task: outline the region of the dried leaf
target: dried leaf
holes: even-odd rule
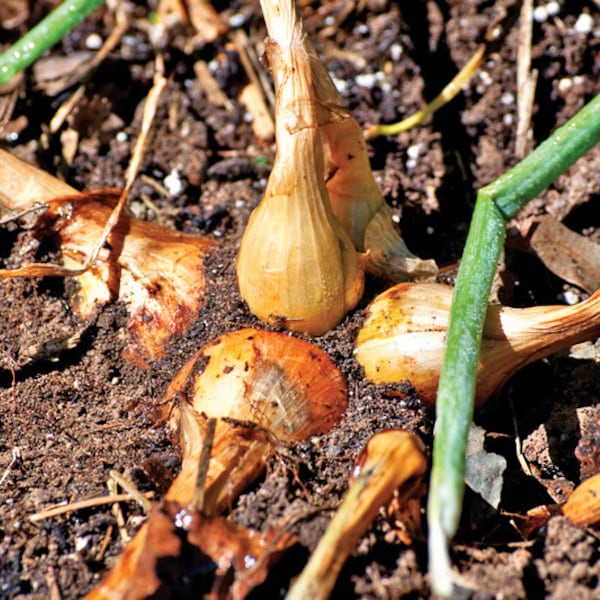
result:
[[[131,341],[129,357],[141,365],[145,359],[160,358],[170,340],[183,332],[198,313],[204,297],[205,285],[203,263],[207,254],[215,248],[216,241],[186,234],[122,214],[94,265],[83,273],[79,272],[93,252],[119,196],[119,190],[108,190],[80,195],[69,186],[48,174],[31,166],[0,150],[0,203],[12,211],[23,211],[40,201],[47,202],[47,210],[38,219],[34,227],[38,236],[56,236],[64,265],[30,265],[15,273],[0,273],[0,277],[13,276],[78,276],[79,292],[73,307],[84,319],[95,313],[100,305],[117,298],[125,302],[129,311],[128,331]]]
[[[553,516],[561,513],[561,507],[556,504],[548,504],[535,507],[531,509],[524,515],[514,514],[510,515],[513,524],[525,539],[530,538],[533,534],[546,525],[549,519]]]
[[[531,245],[542,262],[557,276],[591,293],[600,288],[600,246],[589,239],[570,230],[551,216],[547,215],[539,218],[535,221],[534,230],[530,240]]]

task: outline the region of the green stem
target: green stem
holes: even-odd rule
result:
[[[428,509],[429,537],[429,558],[431,581],[434,592],[448,597],[452,592],[452,584],[448,546],[458,527],[463,500],[466,443],[473,413],[475,386],[482,332],[487,310],[489,295],[498,260],[505,238],[504,220],[512,217],[578,159],[600,141],[600,94],[526,158],[491,184],[483,188],[479,192],[456,282],[449,321],[445,354],[441,372],[436,403],[437,413]]]
[[[83,20],[95,9],[102,4],[105,0],[66,0],[48,15],[6,51],[0,55],[0,86],[10,81],[20,72],[33,63],[40,55],[59,41],[72,29]]]

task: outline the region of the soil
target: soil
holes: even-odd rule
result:
[[[92,322],[82,322],[69,307],[69,283],[59,278],[2,280],[0,323],[0,594],[2,598],[79,598],[103,578],[126,544],[110,505],[97,506],[32,523],[29,516],[52,505],[105,494],[111,469],[126,475],[138,489],[160,498],[180,467],[179,448],[152,415],[171,378],[196,350],[225,331],[262,324],[248,311],[236,288],[235,256],[248,216],[261,197],[274,155],[274,141],[258,139],[238,95],[247,80],[236,39],[244,31],[246,50],[260,56],[265,34],[258,3],[240,0],[213,5],[228,27],[211,41],[180,25],[163,31],[165,70],[170,82],[162,96],[138,180],[131,192],[129,210],[140,218],[219,241],[219,248],[206,260],[207,296],[199,316],[163,357],[143,369],[124,360],[126,308],[118,302],[106,305]],[[486,447],[507,459],[500,508],[494,510],[468,490],[462,524],[451,551],[465,598],[591,598],[600,596],[600,546],[596,530],[577,528],[558,515],[527,539],[520,535],[512,518],[538,505],[564,501],[579,482],[597,472],[600,449],[600,370],[593,344],[586,355],[564,352],[524,368],[475,417],[485,432]],[[399,135],[368,142],[376,181],[399,220],[407,246],[420,257],[436,259],[450,281],[460,257],[477,191],[519,161],[516,152],[518,23],[486,58],[482,67],[458,96],[425,123]],[[360,125],[398,121],[431,100],[469,59],[488,28],[510,3],[478,0],[396,3],[383,0],[358,2],[301,3],[305,26]],[[334,431],[294,447],[299,466],[274,456],[263,478],[238,499],[229,518],[261,531],[284,515],[308,514],[295,527],[300,542],[285,555],[255,597],[281,598],[327,526],[332,511],[311,512],[307,509],[335,504],[343,496],[354,461],[371,434],[395,426],[415,433],[431,448],[434,415],[405,384],[403,393],[367,382],[352,353],[366,304],[389,284],[370,278],[360,305],[337,328],[312,341],[324,349],[347,377],[350,407]],[[27,73],[3,133],[2,147],[83,190],[124,185],[124,174],[141,119],[140,106],[152,84],[155,54],[149,35],[152,4],[121,3],[132,21],[123,39],[84,81],[84,92],[69,118],[54,132],[49,122],[74,88],[53,92],[42,77],[52,67],[46,63]],[[528,149],[534,147],[600,91],[600,17],[597,0],[536,3],[532,43],[532,67],[538,72]],[[595,148],[512,221],[495,291],[500,301],[515,306],[562,302],[585,293],[550,273],[529,246],[526,226],[535,215],[552,214],[573,230],[599,240],[600,148]],[[409,546],[393,535],[393,524],[380,514],[345,565],[332,598],[430,597],[424,529]],[[103,6],[53,49],[50,56],[77,55],[115,28],[114,10]],[[53,250],[35,242],[30,232],[12,223],[3,226],[0,253],[3,269],[26,264]],[[36,2],[28,20],[11,22],[0,6],[1,40],[12,42],[51,7],[52,2]],[[199,60],[205,62],[227,101],[219,102],[207,94],[193,68]],[[131,502],[121,504],[127,534],[131,537],[144,521],[143,510]],[[68,348],[32,357],[31,345],[65,338],[83,331]],[[182,187],[164,191],[165,178],[176,169]],[[73,131],[79,137],[73,153],[64,150]],[[530,471],[523,469],[518,442]]]

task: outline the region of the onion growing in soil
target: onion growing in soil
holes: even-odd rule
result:
[[[409,381],[421,399],[430,405],[434,405],[445,346],[445,339],[453,289],[446,285],[430,283],[400,283],[377,296],[367,309],[367,317],[356,341],[356,358],[363,367],[367,378],[375,383],[382,384]],[[587,300],[572,306],[539,306],[519,309],[496,305],[489,306],[483,332],[476,388],[476,402],[479,406],[523,366],[580,342],[597,338],[600,334],[600,289]]]
[[[244,329],[222,335],[196,353],[173,380],[166,394],[167,400],[174,405],[171,421],[172,428],[180,427],[183,459],[182,470],[166,496],[185,505],[193,496],[207,418],[218,418],[205,488],[205,513],[213,514],[226,508],[245,487],[259,475],[278,443],[297,442],[328,431],[339,421],[347,406],[347,391],[345,379],[326,354],[313,344],[284,334],[254,329]]]
[[[356,305],[362,295],[364,282],[363,264],[349,236],[333,215],[325,185],[325,162],[321,126],[339,119],[335,87],[303,31],[294,2],[263,0],[262,5],[269,35],[266,45],[266,59],[272,71],[276,93],[275,117],[277,152],[264,197],[251,216],[242,239],[237,260],[237,275],[240,292],[252,312],[261,319],[291,329],[319,336],[339,323],[348,311]]]

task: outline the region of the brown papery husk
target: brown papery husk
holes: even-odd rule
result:
[[[366,320],[357,338],[356,356],[368,379],[376,383],[410,382],[424,402],[434,406],[440,371],[445,350],[447,326],[452,298],[452,288],[446,285],[429,283],[401,283],[380,294],[368,307]],[[583,341],[593,339],[600,335],[600,289],[584,302],[571,306],[543,306],[518,309],[490,304],[484,327],[476,387],[476,405],[480,405],[512,375],[525,365]]]
[[[320,336],[339,323],[346,313],[357,304],[362,294],[364,283],[363,265],[349,236],[333,215],[324,181],[325,171],[321,125],[340,119],[339,106],[330,102],[333,85],[326,75],[324,67],[308,43],[293,2],[276,3],[269,0],[262,3],[270,38],[266,45],[266,55],[273,74],[276,90],[276,109],[275,114],[277,150],[273,168],[262,200],[251,216],[242,240],[237,261],[237,273],[240,292],[252,312],[265,321],[294,330]]]
[[[80,289],[73,299],[73,310],[84,319],[96,313],[101,305],[118,298],[126,303],[129,313],[128,331],[131,342],[125,356],[143,366],[146,360],[160,358],[171,340],[187,328],[200,309],[205,294],[204,259],[216,246],[216,241],[185,234],[122,214],[97,262],[76,278]],[[117,189],[80,193],[51,175],[27,164],[0,149],[0,205],[12,212],[24,211],[40,203],[45,204],[45,210],[34,225],[35,235],[40,238],[54,236],[62,255],[62,267],[67,270],[82,269],[94,249],[120,193]],[[25,267],[20,272],[22,276],[42,276],[52,270],[48,264],[39,269]],[[50,274],[60,276],[62,271],[58,267]]]
[[[434,279],[438,271],[435,261],[421,259],[409,251],[392,219],[392,211],[385,201],[373,177],[363,133],[357,121],[349,115],[342,120],[322,127],[326,144],[326,162],[330,175],[327,179],[326,186],[334,215],[350,235],[358,251],[367,252],[366,269],[375,275],[396,282],[411,279]]]
[[[74,310],[84,317],[96,312],[100,304],[119,297],[127,305],[129,316],[127,328],[133,346],[142,353],[144,358],[155,359],[163,355],[170,341],[182,333],[197,315],[205,296],[204,258],[217,244],[212,240],[178,232],[159,225],[138,220],[123,214],[107,240],[107,248],[103,250],[96,264],[78,278],[79,290],[73,304]],[[69,198],[52,200],[40,221],[57,236],[65,267],[70,268],[82,266],[93,249],[118,198],[117,191],[86,194]]]

